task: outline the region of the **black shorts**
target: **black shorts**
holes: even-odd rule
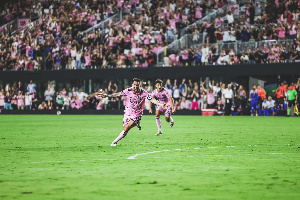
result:
[[[295,100],[288,100],[288,107],[290,107],[295,106]]]
[[[57,104],[57,107],[60,109],[62,109],[63,105],[61,104]]]

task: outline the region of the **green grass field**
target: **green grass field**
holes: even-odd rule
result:
[[[243,199],[280,199],[285,200],[300,199],[300,118],[272,117],[224,117],[174,116],[175,126],[171,129],[166,122],[162,120],[163,136],[153,136],[157,131],[155,116],[144,116],[141,122],[142,130],[132,129],[126,138],[119,142],[118,147],[111,147],[110,144],[122,130],[122,116],[86,115],[67,116],[25,115],[1,115],[0,120],[0,154],[0,199],[36,199],[40,200],[49,199],[120,199],[137,200],[170,199],[188,200],[195,199],[220,199],[224,200]]]

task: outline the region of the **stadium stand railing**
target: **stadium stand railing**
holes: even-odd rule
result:
[[[15,19],[10,22],[2,26],[2,31],[1,29],[0,33],[3,33],[5,35],[10,33],[11,32],[16,32],[14,31],[18,30],[18,19]],[[12,26],[11,28],[9,27]]]
[[[119,12],[114,15],[108,18],[103,21],[102,21],[98,24],[97,24],[82,32],[82,34],[88,33],[92,31],[98,30],[99,29],[103,31],[107,28],[108,28],[110,24],[115,23],[120,23],[122,20],[122,12]]]
[[[263,51],[264,46],[266,46],[270,49],[272,49],[273,45],[277,44],[278,45],[283,45],[284,48],[286,53],[291,49],[293,44],[293,40],[289,39],[286,40],[266,40],[254,42],[246,42],[238,41],[226,43],[215,43],[217,48],[217,52],[215,53],[219,54],[222,50],[228,50],[233,49],[236,54],[239,55],[244,54],[242,53],[247,53],[247,50],[250,49],[254,51],[258,48]],[[181,38],[180,39],[175,41],[169,45],[167,47],[170,52],[180,55],[181,50],[185,48],[187,49],[193,46],[195,50],[196,49],[197,49],[205,43],[206,33],[199,33],[196,38],[194,34],[189,34],[185,35]],[[165,49],[161,49],[157,54],[157,66],[163,66],[164,62],[165,53]],[[210,47],[214,44],[208,44],[209,48]]]
[[[188,26],[181,30],[180,36],[183,37],[186,33],[187,35],[187,30],[191,27],[195,26],[199,26],[204,22],[208,22],[210,25],[218,15],[219,14],[223,17],[227,8],[227,5],[226,5],[224,6],[223,7],[213,11],[214,12],[210,13],[201,19],[194,23]]]
[[[122,22],[123,18],[128,14],[130,14],[124,10],[120,10],[119,12],[108,18],[95,25],[84,31],[80,34],[90,33],[88,32],[99,30],[99,28],[102,32],[103,35],[106,28],[107,29],[111,24],[117,25]],[[139,8],[135,8],[133,13],[136,13],[140,11]],[[134,2],[130,1],[132,5],[132,3]]]
[[[30,15],[29,17],[19,18],[17,18],[2,26],[2,29],[0,30],[0,34],[3,33],[5,35],[10,33],[13,34],[17,31],[20,30],[18,21],[19,19],[23,19],[25,18],[29,19],[33,22],[35,22],[39,20],[41,18],[39,18],[35,15]],[[12,26],[11,28],[9,27]],[[32,21],[33,20],[35,21]]]

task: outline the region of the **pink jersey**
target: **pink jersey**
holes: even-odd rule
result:
[[[213,104],[215,101],[215,94],[213,93],[207,93],[207,104]]]
[[[85,63],[87,66],[91,65],[91,57],[89,55],[84,57],[85,59]]]
[[[195,11],[196,9],[195,15],[196,20],[197,19],[201,19],[202,17],[202,8],[200,7],[196,7],[196,8]]]
[[[176,28],[176,19],[169,19],[169,23],[170,23],[172,28]]]
[[[31,48],[30,46],[26,46],[26,57],[30,56],[29,55],[29,52]]]
[[[67,93],[67,91],[61,91],[63,97],[66,97]]]
[[[24,99],[23,95],[18,95],[17,98],[17,105],[20,106],[24,106],[25,104],[24,103]]]
[[[156,99],[161,103],[164,104],[171,105],[170,103],[170,99],[168,98],[172,97],[172,96],[169,91],[167,91],[164,87],[161,92],[158,92],[156,88],[152,93],[152,97]]]
[[[129,88],[120,92],[120,95],[123,96],[127,96],[127,100],[125,110],[125,115],[130,116],[140,117],[142,116],[145,104],[145,99],[151,100],[152,98],[150,94],[141,88],[140,93],[135,94],[133,88]]]
[[[4,95],[0,95],[0,106],[4,106],[4,102],[5,96]]]

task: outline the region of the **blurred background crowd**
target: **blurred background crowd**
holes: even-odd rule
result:
[[[62,0],[54,1],[38,0],[16,1],[2,2],[0,9],[0,25],[0,70],[42,70],[118,68],[146,67],[155,66],[187,66],[241,64],[297,62],[300,58],[299,51],[300,30],[299,25],[299,9],[300,1],[296,0],[180,0],[168,0],[164,1],[154,0]]]
[[[270,91],[266,90],[258,84],[251,85],[251,90],[248,90],[241,85],[235,82],[225,83],[207,79],[203,81],[188,79],[184,79],[180,80],[174,79],[175,80],[166,79],[163,86],[171,93],[174,100],[174,106],[176,110],[196,110],[215,109],[221,115],[254,115],[258,114],[263,115],[284,115],[287,108],[287,104],[288,100],[287,95],[288,90],[296,90],[298,99],[300,98],[300,77],[296,83],[288,83],[284,81],[276,88]],[[0,89],[0,109],[13,110],[68,110],[72,109],[79,110],[85,109],[108,110],[123,110],[127,101],[126,97],[116,98],[108,98],[92,97],[81,88],[80,85],[72,84],[67,87],[64,85],[57,86],[54,81],[48,81],[44,83],[44,90],[36,85],[31,79],[28,83],[24,84],[21,82],[11,85],[6,83],[5,87]],[[119,82],[107,81],[98,84],[94,91],[104,90],[108,95],[117,92],[132,86],[128,84],[122,85]],[[144,90],[150,93],[155,89],[154,81],[147,80],[141,85]],[[149,110],[149,103],[146,102],[145,110]],[[257,107],[253,108],[253,102],[257,102]],[[267,107],[264,103],[268,102]]]

